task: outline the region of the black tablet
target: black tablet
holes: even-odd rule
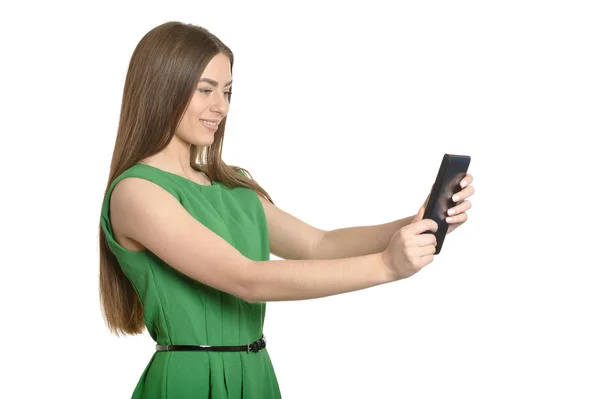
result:
[[[438,224],[438,230],[434,233],[437,240],[436,255],[440,253],[448,228],[448,224],[446,220],[448,209],[455,205],[452,196],[461,190],[460,182],[466,175],[471,160],[470,156],[457,155],[451,154],[445,154],[443,158],[424,213],[424,219],[432,219]],[[427,233],[433,233],[429,231]]]

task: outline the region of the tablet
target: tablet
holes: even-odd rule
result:
[[[440,253],[448,228],[448,224],[446,220],[448,209],[455,205],[452,196],[461,190],[460,182],[466,175],[471,160],[470,156],[450,154],[445,154],[443,158],[424,213],[424,219],[432,219],[437,223],[438,229],[434,234],[437,240],[436,255]],[[432,234],[431,230],[424,233]]]

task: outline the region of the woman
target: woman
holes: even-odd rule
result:
[[[219,39],[200,27],[170,21],[153,29],[144,36],[133,53],[126,78],[119,127],[101,215],[100,234],[100,292],[106,322],[113,333],[140,334],[146,326],[158,347],[133,392],[133,398],[281,398],[278,382],[268,354],[262,332],[266,302],[315,298],[363,289],[408,277],[433,260],[435,236],[423,232],[437,229],[433,220],[422,220],[423,206],[416,215],[384,225],[326,232],[309,225],[277,208],[265,190],[243,169],[225,165],[220,156],[231,95],[233,54]],[[465,177],[460,203],[455,208],[453,229],[466,220],[472,177]],[[284,260],[269,261],[270,252]]]

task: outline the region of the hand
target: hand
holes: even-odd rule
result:
[[[447,211],[448,215],[446,219],[449,225],[447,233],[450,233],[460,226],[465,223],[467,219],[467,215],[466,211],[472,208],[471,201],[466,200],[474,194],[475,190],[473,186],[471,185],[473,181],[473,177],[471,174],[467,174],[461,181],[460,185],[463,190],[453,195],[453,201],[457,204]]]
[[[397,231],[392,237],[389,245],[383,253],[384,262],[391,272],[395,279],[400,279],[409,277],[417,272],[425,266],[433,261],[437,242],[434,234],[421,234],[427,231],[436,232],[438,227],[436,222],[429,219],[422,219],[426,208],[423,206],[408,225]]]

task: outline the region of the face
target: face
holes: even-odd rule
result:
[[[214,135],[220,123],[228,113],[231,90],[231,70],[229,58],[225,55],[219,53],[210,62],[204,70],[176,132],[176,137],[188,143],[203,147],[211,145],[214,140]]]

